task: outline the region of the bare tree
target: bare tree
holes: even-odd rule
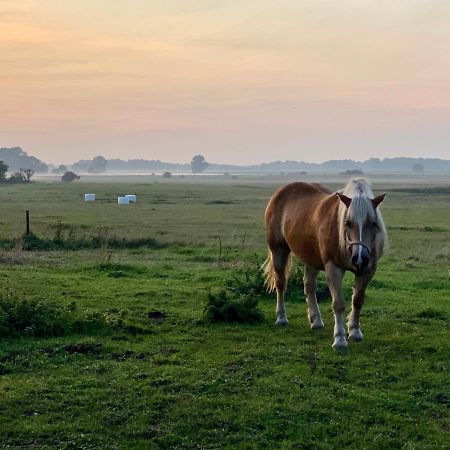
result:
[[[21,172],[23,178],[23,182],[27,183],[31,183],[31,179],[35,172],[33,169],[27,169],[21,168],[20,170],[20,174]]]

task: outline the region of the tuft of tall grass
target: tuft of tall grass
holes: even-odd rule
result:
[[[134,335],[139,334],[147,334],[152,331],[145,325],[143,319],[139,321],[132,317],[129,311],[109,309],[104,313],[85,311],[77,314],[75,302],[67,305],[46,299],[36,299],[24,298],[12,290],[5,289],[0,292],[0,337],[10,337],[27,336],[44,338],[81,333],[97,333],[101,331],[112,331],[127,332]]]
[[[166,247],[167,244],[161,242],[153,238],[138,238],[130,239],[115,237],[116,236],[107,237],[100,235],[96,235],[79,238],[72,236],[65,238],[60,234],[56,233],[54,239],[42,238],[32,233],[22,236],[18,243],[15,239],[6,239],[0,240],[0,248],[11,250],[17,247],[17,243],[25,251],[71,251],[95,249],[107,248],[116,249],[135,249],[144,247],[154,249],[160,249]]]
[[[245,295],[250,294],[258,296],[262,298],[273,298],[272,294],[268,294],[265,284],[263,273],[260,268],[262,263],[259,259],[255,263],[247,266],[238,273],[234,273],[229,279],[225,281],[224,287],[237,295]],[[294,263],[291,271],[285,295],[286,301],[305,301],[303,278],[303,268],[299,263]],[[324,280],[318,279],[317,286],[317,297],[319,302],[330,298],[330,292]]]
[[[21,298],[12,290],[5,289],[0,294],[0,336],[8,336],[23,335],[40,337],[59,336],[67,334],[68,329],[72,327],[74,321],[72,317],[73,313],[72,309],[52,301]]]
[[[221,322],[256,323],[263,320],[263,315],[258,308],[258,297],[250,294],[245,295],[241,294],[239,295],[225,289],[222,289],[215,292],[211,292],[208,294],[204,310],[204,319],[209,322]]]
[[[261,321],[263,316],[258,307],[259,299],[271,297],[267,292],[261,267],[261,261],[256,261],[255,263],[247,266],[238,273],[233,273],[224,283],[223,288],[209,293],[205,302],[204,315],[204,319],[210,322],[228,322],[253,323]],[[303,271],[301,266],[297,264],[294,268],[286,293],[286,299],[296,301],[305,299],[303,291]],[[318,300],[324,300],[329,297],[329,289],[320,282],[318,292]]]

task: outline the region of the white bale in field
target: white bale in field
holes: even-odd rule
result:
[[[119,205],[128,204],[130,203],[130,201],[127,197],[121,196],[123,197],[118,197],[118,203]]]
[[[128,194],[124,196],[129,199],[130,203],[136,203],[137,199],[137,196],[133,194]]]
[[[84,198],[85,202],[94,202],[96,199],[96,195],[91,193],[88,193],[84,195]]]

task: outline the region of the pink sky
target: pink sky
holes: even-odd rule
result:
[[[207,0],[130,0],[126,1],[94,0],[60,1],[54,0],[4,1],[0,1],[0,146],[19,146],[48,162],[66,163],[100,154],[108,157],[157,159],[186,162],[197,152],[214,162],[252,163],[282,159],[321,161],[328,159],[409,156],[450,158],[450,2],[417,0],[383,1],[354,1],[242,0],[236,3]]]

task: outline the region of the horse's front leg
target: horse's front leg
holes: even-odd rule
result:
[[[337,351],[346,351],[348,347],[346,339],[344,323],[345,309],[345,302],[342,284],[344,274],[344,270],[338,267],[333,262],[328,262],[325,267],[325,271],[329,287],[332,297],[332,305],[335,318],[334,335],[334,341],[332,347]]]
[[[373,275],[371,274],[366,276],[360,277],[355,277],[355,280],[353,289],[352,306],[352,310],[348,318],[348,323],[347,321],[349,339],[356,341],[363,341],[363,335],[360,328],[360,317],[361,311],[364,301],[365,291],[367,286]]]

